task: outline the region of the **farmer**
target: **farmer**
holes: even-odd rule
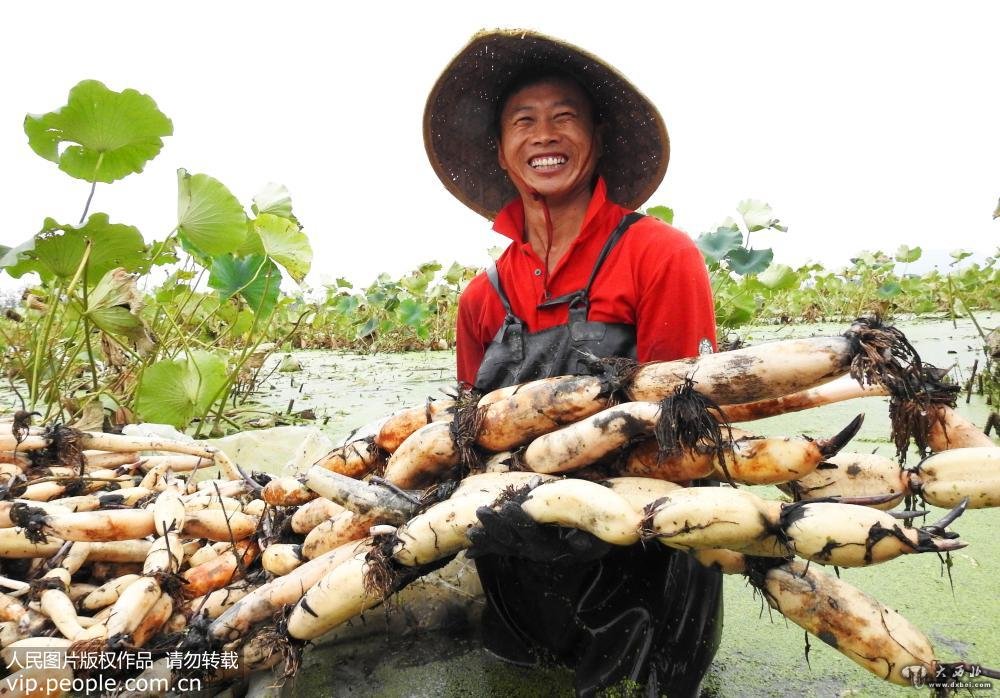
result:
[[[458,380],[484,391],[539,378],[585,372],[586,355],[667,361],[713,351],[715,343],[713,301],[702,255],[687,235],[654,218],[633,213],[658,188],[667,167],[670,145],[660,113],[634,86],[601,60],[561,41],[530,32],[495,31],[476,35],[444,71],[429,95],[424,118],[425,147],[437,175],[458,200],[493,222],[494,230],[512,241],[493,266],[473,280],[460,297],[457,333]],[[695,696],[721,636],[721,579],[718,572],[700,566],[691,556],[657,545],[614,548],[585,533],[549,526],[528,526],[495,515],[483,521],[487,535],[477,535],[473,551],[488,603],[483,622],[485,648],[503,659],[525,666],[551,660],[574,668],[577,693],[589,695],[627,679],[644,683],[652,695]]]

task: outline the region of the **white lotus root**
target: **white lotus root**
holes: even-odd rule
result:
[[[468,548],[484,508],[517,507],[538,525],[578,529],[611,545],[666,545],[730,574],[745,574],[773,608],[883,679],[908,686],[916,670],[931,675],[942,667],[925,635],[895,612],[821,568],[879,565],[905,554],[946,553],[966,546],[948,527],[968,508],[1000,507],[1000,451],[952,410],[940,406],[924,435],[938,452],[906,468],[887,458],[843,451],[862,423],[860,417],[831,435],[776,437],[728,427],[724,417],[744,420],[875,394],[893,394],[901,383],[914,387],[914,361],[894,361],[886,329],[859,323],[847,336],[793,340],[679,361],[654,363],[599,375],[549,378],[480,395],[463,394],[397,412],[356,431],[302,474],[269,479],[247,475],[221,451],[203,444],[29,427],[19,415],[0,442],[0,463],[8,497],[0,503],[0,558],[23,560],[24,578],[0,577],[0,644],[6,657],[43,646],[106,649],[203,647],[237,652],[241,668],[212,671],[201,678],[210,683],[296,658],[290,642],[314,639],[385,600],[403,585]],[[913,527],[888,510],[914,497],[951,510],[936,523]],[[764,500],[742,485],[777,484],[796,501]],[[147,670],[149,677],[173,676],[161,659]],[[690,486],[695,481],[715,480],[718,486]]]

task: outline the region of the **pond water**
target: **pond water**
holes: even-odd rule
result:
[[[311,408],[318,417],[316,424],[332,437],[339,438],[356,428],[386,415],[397,409],[421,404],[428,398],[440,398],[455,387],[455,356],[451,351],[434,351],[368,355],[326,351],[298,351],[291,354],[302,366],[302,371],[287,373],[272,372],[253,398],[261,403],[265,411],[287,411],[291,401],[293,412]],[[982,341],[974,325],[968,320],[957,321],[921,319],[898,324],[925,361],[941,368],[951,368],[953,377],[964,383],[976,358],[982,364]],[[754,422],[754,429],[766,434],[781,432],[817,434],[832,427],[831,420],[845,416],[844,424],[859,411],[866,411],[866,422],[859,437],[863,441],[885,441],[888,419],[884,398],[869,398],[839,405]],[[846,324],[825,324],[758,326],[742,329],[740,335],[744,342],[753,344],[785,338],[838,335],[846,329]],[[961,411],[979,424],[984,423],[988,412],[984,403],[974,397],[967,406],[962,400]],[[1000,325],[1000,313],[976,316],[984,330]],[[271,356],[263,374],[282,360],[282,354]]]
[[[481,650],[473,619],[478,602],[462,589],[454,593],[452,610],[428,624],[413,620],[405,602],[386,616],[381,608],[370,612],[356,627],[320,642],[306,653],[303,670],[280,691],[285,696],[546,696],[571,694],[569,675],[560,669],[522,670],[502,664]],[[968,511],[954,526],[971,545],[951,556],[950,580],[941,561],[934,555],[911,555],[871,568],[841,570],[841,576],[900,612],[929,636],[940,660],[962,660],[1000,668],[1000,548],[992,537],[1000,527],[1000,510]],[[704,685],[703,695],[724,698],[750,696],[859,696],[912,695],[913,689],[893,686],[875,677],[813,637],[807,662],[803,630],[768,610],[742,577],[728,576],[725,582],[725,628],[721,647]],[[271,407],[283,407],[294,398],[294,411],[311,407],[330,436],[338,436],[401,407],[419,404],[453,385],[454,355],[448,352],[366,356],[325,352],[296,352],[304,371],[273,375],[258,398]],[[866,414],[865,426],[848,450],[890,453],[886,398],[868,398],[755,422],[753,430],[763,434],[830,436],[861,411]],[[966,377],[982,342],[971,322],[921,320],[899,324],[926,361],[953,369],[960,378]],[[743,332],[744,340],[753,343],[787,337],[842,333],[845,325],[802,325],[783,327],[757,327]],[[974,396],[968,405],[961,399],[959,411],[982,426],[988,408]],[[1000,314],[980,316],[983,327],[1000,325]],[[448,622],[448,631],[414,630]],[[774,488],[758,488],[763,496],[778,498]],[[932,510],[929,521],[943,512]]]

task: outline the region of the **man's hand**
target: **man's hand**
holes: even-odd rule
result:
[[[476,513],[482,526],[470,529],[467,534],[472,544],[467,554],[472,558],[492,554],[558,564],[575,564],[600,558],[610,549],[611,545],[586,532],[548,524],[539,524],[524,512],[519,503],[507,500],[499,509],[480,507]]]

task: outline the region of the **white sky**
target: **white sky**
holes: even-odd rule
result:
[[[339,3],[301,2],[114,2],[2,3],[0,57],[6,88],[0,101],[0,183],[5,211],[0,243],[13,246],[30,237],[47,214],[69,224],[78,220],[88,189],[30,151],[21,125],[26,112],[43,113],[64,105],[69,89],[81,79],[97,78],[113,89],[135,88],[152,96],[174,123],[174,134],[144,172],[111,185],[99,185],[92,209],[138,227],[147,239],[162,238],[176,222],[176,168],[213,175],[246,203],[269,180],[286,185],[315,250],[312,285],[342,276],[367,284],[382,270],[398,275],[430,259],[483,265],[488,247],[502,243],[485,222],[452,198],[437,180],[425,157],[420,123],[427,92],[449,60],[482,27],[529,27],[580,45],[617,67],[660,107],[671,135],[672,157],[665,181],[650,203],[673,206],[677,225],[693,235],[715,228],[744,197],[766,200],[791,230],[775,242],[776,261],[795,264],[812,259],[836,268],[861,249],[920,245],[937,262],[958,246],[988,254],[1000,244],[1000,221],[990,219],[1000,193],[1000,4],[991,2],[637,2],[589,3],[495,2]]]

